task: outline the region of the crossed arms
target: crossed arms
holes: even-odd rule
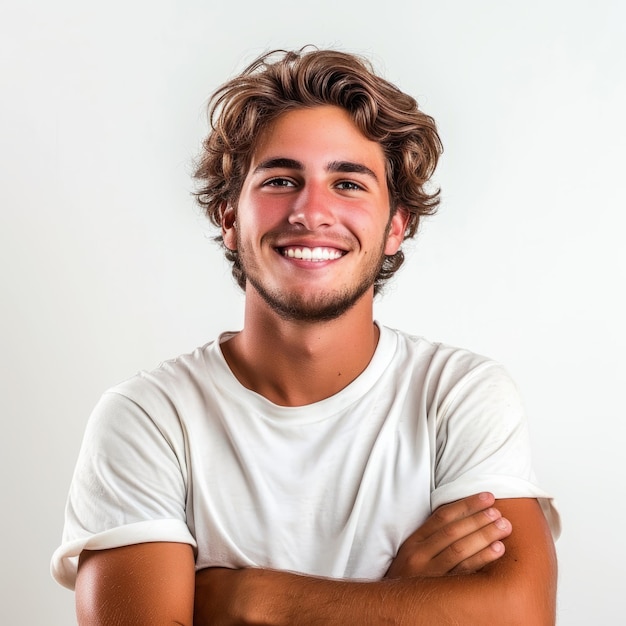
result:
[[[173,543],[146,543],[99,551],[82,552],[76,586],[78,624],[115,626],[140,625],[228,626],[236,624],[378,626],[382,624],[404,624],[413,626],[478,625],[486,624],[547,626],[555,623],[556,581],[556,562],[554,547],[544,515],[536,500],[524,498],[495,501],[491,494],[478,494],[440,508],[403,543],[383,580],[372,582],[325,579],[272,570],[208,568],[195,574],[193,551],[190,545]]]

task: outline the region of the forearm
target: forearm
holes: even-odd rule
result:
[[[498,507],[517,530],[504,540],[506,551],[496,560],[471,574],[459,575],[430,574],[427,570],[412,570],[411,559],[406,559],[394,577],[372,582],[361,582],[310,577],[281,571],[257,569],[232,570],[224,569],[209,569],[196,573],[195,624],[216,626],[237,624],[292,625],[337,624],[343,626],[355,625],[408,624],[415,626],[446,626],[451,624],[467,626],[486,624],[552,626],[555,620],[557,566],[554,546],[544,517],[536,500],[523,500],[498,501]],[[401,550],[415,550],[411,542],[421,540],[419,531]],[[451,544],[458,548],[464,541]]]
[[[554,612],[550,598],[533,597],[534,589],[510,585],[494,566],[487,571],[469,575],[440,578],[408,578],[370,582],[357,582],[316,578],[269,570],[247,570],[233,571],[230,583],[239,586],[238,605],[231,607],[233,619],[222,623],[240,623],[295,626],[304,625],[371,625],[392,624],[418,626],[446,626],[451,624],[476,625],[488,624],[538,626],[554,624]],[[197,597],[202,594],[201,578],[196,588]],[[196,625],[215,623],[197,618]]]

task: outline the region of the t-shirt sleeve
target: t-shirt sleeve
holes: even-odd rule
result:
[[[432,510],[444,504],[481,491],[490,491],[498,498],[510,498],[529,497],[538,499],[555,538],[560,535],[560,518],[553,498],[537,486],[533,468],[529,433],[525,410],[516,386],[504,368],[496,363],[487,361],[471,368],[450,390],[442,400],[437,412],[436,456],[435,463],[435,488],[431,495]]]
[[[186,523],[186,505],[187,483],[184,438],[182,430],[170,407],[164,406],[163,413],[155,420],[137,403],[114,390],[104,394],[89,419],[68,496],[62,544],[53,555],[51,566],[52,575],[61,584],[69,588],[74,588],[79,554],[85,549],[98,550],[145,542],[162,541],[186,543],[196,547],[195,541]]]

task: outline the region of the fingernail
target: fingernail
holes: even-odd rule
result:
[[[491,499],[491,493],[487,492],[483,492],[479,494],[479,499],[485,501]]]
[[[491,546],[494,551],[499,553],[504,551],[504,544],[499,541],[495,541]]]
[[[504,530],[508,529],[508,522],[505,518],[501,518],[494,522],[497,527],[502,530]]]

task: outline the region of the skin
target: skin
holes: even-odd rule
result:
[[[301,576],[285,572],[257,569],[231,570],[211,569],[198,573],[196,585],[196,604],[194,624],[219,626],[239,624],[306,625],[369,625],[392,624],[418,626],[432,626],[501,624],[507,626],[546,626],[555,624],[556,563],[550,536],[538,504],[532,499],[498,500],[498,510],[515,520],[516,530],[505,539],[506,552],[488,555],[490,562],[477,571],[454,575],[454,567],[447,575],[427,557],[424,544],[402,546],[414,557],[401,565],[403,576],[375,582],[340,581]],[[463,539],[478,547],[494,529],[492,524],[486,528],[487,535],[471,534]],[[453,564],[458,557],[460,547],[453,542],[447,551]],[[433,566],[440,574],[426,575],[420,573],[419,564]],[[460,527],[451,526],[438,527],[441,534],[455,533]],[[430,522],[436,525],[441,521],[430,518]],[[462,508],[466,501],[459,501]]]
[[[227,246],[238,251],[249,282],[269,305],[286,320],[317,322],[339,317],[368,291],[380,269],[384,256],[398,250],[407,217],[401,211],[390,220],[383,154],[380,145],[366,139],[353,127],[347,113],[336,107],[294,110],[284,116],[261,137],[238,201],[241,212],[231,208],[225,220],[224,239]],[[311,259],[317,249],[326,252],[323,258]],[[307,126],[314,131],[305,135]],[[290,249],[294,256],[284,256]],[[232,226],[236,215],[238,225]]]
[[[381,146],[364,138],[343,110],[328,106],[290,111],[279,118],[258,142],[236,206],[223,207],[223,236],[226,246],[239,251],[247,277],[244,329],[221,346],[231,370],[243,385],[284,407],[315,403],[340,391],[365,369],[375,350],[379,333],[373,322],[373,280],[382,255],[396,253],[402,241],[407,218],[402,208],[391,214]],[[213,625],[248,624],[410,624],[415,625],[554,624],[556,567],[553,544],[542,512],[534,499],[494,500],[493,494],[478,494],[440,508],[404,542],[383,580],[370,582],[324,579],[271,570],[213,568],[194,573],[192,548],[184,544],[152,543],[81,554],[76,590],[77,610],[80,624],[209,624]],[[323,247],[327,258],[318,263],[295,252]]]
[[[100,626],[184,625],[191,625],[193,620],[194,588],[194,557],[191,545],[176,543],[145,543],[98,551],[83,551],[80,556],[75,592],[77,620],[80,625]]]
[[[196,573],[194,606],[194,564],[191,546],[171,543],[146,543],[95,552],[85,551],[81,555],[76,590],[78,623],[99,626],[151,626],[155,624],[213,625],[242,624],[352,624],[356,625],[403,624],[420,625],[477,624],[554,625],[556,564],[552,542],[537,502],[527,499],[496,501],[491,494],[478,494],[440,508],[402,545],[385,579],[374,583],[321,579],[262,569],[227,570],[219,567]],[[510,518],[516,519],[516,533],[512,533]]]
[[[260,138],[236,206],[225,208],[222,233],[226,246],[240,251],[249,282],[246,292],[244,329],[222,347],[226,360],[241,383],[280,405],[294,406],[312,403],[337,393],[363,371],[371,359],[378,340],[378,330],[373,321],[373,276],[382,254],[394,254],[402,243],[407,217],[401,208],[391,217],[384,161],[381,147],[361,134],[344,111],[333,106],[287,112]],[[289,318],[267,301],[266,292],[282,302],[284,307],[308,311],[310,315],[359,291],[363,292],[345,312],[335,318],[320,321]],[[342,256],[322,263],[284,257],[282,249],[325,247]],[[363,291],[363,277],[369,277],[369,286]]]

